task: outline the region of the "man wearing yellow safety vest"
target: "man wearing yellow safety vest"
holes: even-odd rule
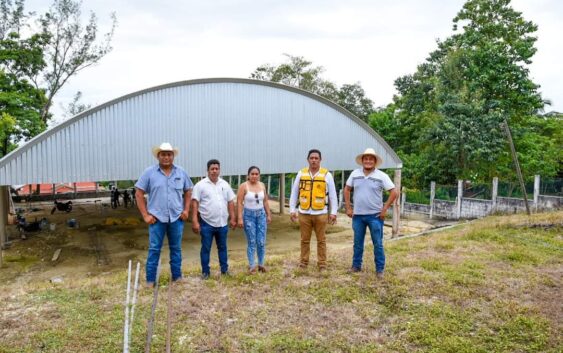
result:
[[[317,261],[319,270],[324,270],[327,266],[326,241],[325,233],[327,222],[331,224],[335,224],[338,204],[334,180],[332,175],[326,168],[321,168],[320,164],[322,159],[320,150],[313,149],[308,152],[307,160],[310,166],[299,171],[292,186],[290,201],[290,217],[292,222],[299,220],[301,235],[301,250],[300,267],[304,268],[308,267],[310,251],[310,243],[313,229],[315,233],[317,241]],[[299,213],[299,217],[297,217],[297,209]],[[330,206],[330,212],[327,211]]]

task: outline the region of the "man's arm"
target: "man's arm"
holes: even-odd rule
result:
[[[184,192],[184,208],[181,214],[180,215],[180,219],[184,220],[182,221],[186,221],[189,219],[189,215],[191,200],[192,191],[193,190],[189,189]]]
[[[391,205],[396,199],[398,195],[398,193],[395,188],[391,189],[389,191],[390,194],[388,199],[385,203],[380,214],[380,219],[384,220],[385,216],[387,211]]]
[[[346,213],[348,217],[352,217],[353,215],[353,209],[352,209],[350,200],[351,192],[352,188],[350,186],[346,185],[345,184],[344,193],[345,207]]]
[[[235,211],[234,200],[232,200],[228,202],[228,211],[230,220],[230,224],[231,228],[237,227],[235,226],[237,225],[236,220]]]
[[[296,222],[297,220],[297,212],[296,208],[299,190],[299,186],[301,174],[301,171],[299,171],[292,186],[290,197],[289,205],[290,209],[290,218],[292,222]],[[280,205],[281,208],[284,205]]]
[[[152,224],[156,223],[156,218],[147,211],[146,202],[144,195],[145,193],[142,189],[138,188],[136,188],[135,197],[137,202],[137,206],[142,216],[144,221],[148,224]]]
[[[198,217],[199,202],[197,200],[193,199],[191,200],[192,216],[192,229],[194,233],[199,234],[200,228]]]
[[[328,218],[329,224],[336,224],[337,220],[338,200],[336,192],[336,188],[332,174],[329,172],[326,177],[327,184],[328,188],[329,204],[330,209],[329,210],[329,214]]]

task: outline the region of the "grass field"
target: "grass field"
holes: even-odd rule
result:
[[[387,267],[384,281],[375,278],[371,246],[366,248],[363,273],[347,274],[351,259],[351,248],[329,253],[330,268],[321,274],[313,267],[306,271],[297,269],[298,252],[293,251],[268,258],[268,274],[245,275],[246,262],[231,262],[234,275],[226,278],[214,277],[206,281],[199,279],[199,267],[187,267],[186,281],[173,286],[172,352],[179,352],[437,352],[562,352],[563,313],[562,309],[563,241],[563,212],[532,215],[531,219],[523,215],[491,217],[420,237],[386,242]],[[45,282],[3,285],[0,295],[0,352],[119,352],[122,346],[126,270],[56,285]],[[141,289],[136,311],[132,342],[132,352],[143,352],[152,295],[151,289]],[[167,275],[160,279],[161,288],[152,352],[163,352],[165,347]]]

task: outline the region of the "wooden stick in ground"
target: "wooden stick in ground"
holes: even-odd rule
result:
[[[129,260],[128,265],[127,288],[126,292],[125,311],[124,333],[123,340],[123,352],[126,353],[128,352],[129,324],[129,308],[130,290],[131,272],[132,262],[133,261]]]
[[[526,209],[527,215],[530,216],[530,210],[528,202],[527,195],[520,166],[516,152],[511,133],[508,123],[505,119],[502,125],[506,133],[511,151],[513,161],[522,192]]]
[[[132,303],[130,311],[129,329],[128,336],[128,345],[127,349],[129,350],[129,346],[131,342],[131,334],[133,327],[134,312],[135,310],[136,302],[138,294],[139,282],[140,267],[140,263],[138,262],[137,264],[135,278],[134,286]]]
[[[173,285],[171,280],[168,287],[167,296],[168,296],[167,301],[167,323],[166,344],[166,353],[170,353],[171,351],[171,332],[172,310],[172,306],[171,302],[172,298],[172,289]]]
[[[159,281],[160,269],[161,267],[160,260],[159,258],[159,263],[157,268],[156,279],[154,285],[153,297],[153,301],[151,309],[151,315],[149,319],[147,331],[147,336],[145,349],[145,353],[149,353],[150,351],[151,344],[153,332],[153,328],[154,322],[157,303],[158,297],[158,291],[159,287],[158,285]]]

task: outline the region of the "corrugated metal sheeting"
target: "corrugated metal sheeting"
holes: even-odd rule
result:
[[[223,175],[245,174],[250,165],[258,165],[264,174],[295,172],[306,165],[306,152],[313,147],[323,152],[323,166],[332,170],[348,170],[356,168],[354,157],[368,147],[372,147],[385,159],[382,168],[402,168],[401,161],[385,141],[360,120],[336,104],[315,95],[295,88],[268,82],[243,79],[202,79],[168,84],[130,94],[84,112],[36,137],[0,160],[0,185],[137,179],[146,167],[156,162],[151,153],[151,148],[165,141],[179,147],[180,153],[174,162],[184,167],[191,176],[205,176],[207,159],[216,158],[220,160]]]

